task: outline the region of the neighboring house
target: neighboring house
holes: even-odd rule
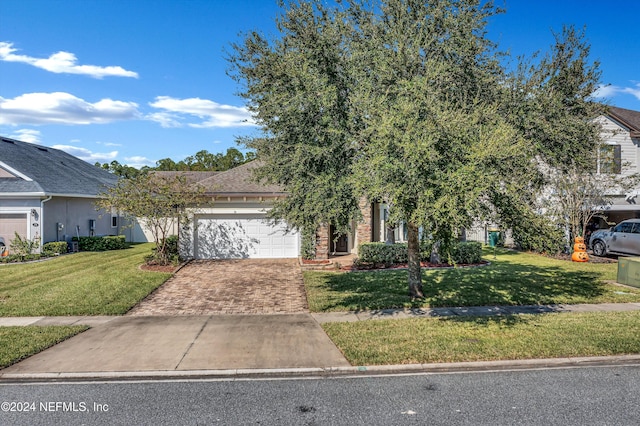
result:
[[[213,203],[198,210],[189,226],[182,228],[180,233],[181,253],[182,257],[200,259],[237,258],[294,258],[299,256],[301,240],[298,230],[289,228],[286,223],[273,221],[267,218],[267,213],[272,207],[274,201],[287,195],[280,186],[257,184],[252,179],[252,170],[260,165],[256,160],[227,171],[219,173],[200,179],[192,173],[188,177],[204,188],[205,194],[211,197]],[[318,232],[317,258],[326,258],[332,253],[355,252],[358,243],[379,240],[380,225],[375,222],[380,216],[380,206],[362,202],[363,221],[354,225],[351,233],[334,240],[337,236],[331,226],[321,227]]]
[[[118,215],[110,212],[97,211],[94,203],[98,195],[108,186],[116,183],[118,177],[106,171],[60,150],[8,138],[0,137],[0,235],[8,247],[16,232],[22,237],[32,240],[39,237],[41,244],[53,241],[70,241],[73,236],[106,235],[118,234],[120,224]]]
[[[609,107],[608,113],[597,118],[602,127],[603,145],[598,154],[597,173],[611,173],[623,176],[629,176],[640,172],[640,111],[636,111],[614,107]],[[624,193],[617,193],[609,194],[612,204],[606,208],[607,221],[617,223],[628,218],[640,218],[640,201],[637,197],[640,193],[640,187],[637,187]]]

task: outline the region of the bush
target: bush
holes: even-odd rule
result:
[[[68,249],[68,244],[64,240],[60,242],[51,242],[43,244],[43,256],[53,256],[62,254],[67,253]]]
[[[454,262],[458,264],[472,264],[481,262],[482,252],[482,244],[479,242],[460,242],[454,247],[452,255]]]
[[[73,238],[78,240],[78,247],[80,251],[98,251],[117,250],[126,248],[125,236],[121,235],[117,236],[90,236]]]
[[[388,244],[380,242],[379,242],[361,244],[358,248],[358,257],[362,263],[384,264],[388,266],[395,263],[406,263],[408,257],[406,244]]]
[[[171,258],[176,258],[179,256],[178,241],[178,236],[176,235],[172,235],[166,238],[166,247],[167,255]]]
[[[31,240],[22,237],[15,231],[15,237],[10,243],[10,247],[11,253],[16,255],[22,260],[31,260],[26,258],[31,255],[35,251],[39,248],[40,241],[37,237]]]
[[[361,244],[358,248],[358,262],[361,264],[383,264],[387,266],[398,263],[407,263],[408,259],[408,248],[406,243],[387,244],[379,242]],[[454,263],[466,264],[477,263],[481,262],[482,248],[481,242],[460,242],[453,247],[451,256]],[[429,261],[432,244],[422,243],[420,253],[421,261]]]
[[[149,265],[159,265],[178,264],[180,260],[179,255],[179,244],[178,236],[174,235],[168,237],[163,241],[165,244],[165,251],[164,255],[158,252],[158,247],[153,247],[150,254],[144,256],[145,263]]]

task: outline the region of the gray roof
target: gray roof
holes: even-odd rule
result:
[[[197,183],[205,188],[205,193],[220,195],[226,194],[243,195],[250,195],[273,196],[285,194],[285,191],[279,185],[267,185],[253,181],[253,170],[261,165],[260,160],[254,160],[234,168],[217,174],[201,181]]]
[[[21,178],[0,177],[0,193],[35,193],[45,195],[94,196],[105,190],[106,186],[114,185],[119,178],[107,171],[86,162],[63,151],[35,144],[23,142],[5,137],[0,137],[0,161],[21,174],[31,179],[31,181]]]

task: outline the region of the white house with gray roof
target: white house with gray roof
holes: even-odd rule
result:
[[[106,235],[118,235],[120,225],[118,216],[110,212],[96,211],[95,202],[101,192],[107,187],[116,183],[118,177],[63,151],[35,144],[23,142],[0,136],[0,235],[8,248],[16,231],[21,237],[31,239],[40,238],[41,244],[53,241],[70,241],[73,236]]]

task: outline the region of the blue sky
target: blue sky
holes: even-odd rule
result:
[[[235,145],[235,136],[258,135],[258,129],[251,125],[235,82],[226,75],[225,53],[241,33],[256,29],[268,35],[275,35],[274,19],[279,10],[275,0],[0,0],[0,135],[63,149],[92,163],[117,161],[134,166],[154,165],[157,160],[169,157],[176,161],[204,149],[215,154]],[[563,24],[585,27],[593,58],[601,61],[603,87],[599,93],[612,105],[640,111],[640,35],[637,28],[637,18],[640,14],[640,0],[611,0],[606,2],[594,0],[496,0],[507,8],[507,13],[493,18],[488,28],[488,36],[515,56],[548,49],[553,42],[552,30],[560,31]]]

